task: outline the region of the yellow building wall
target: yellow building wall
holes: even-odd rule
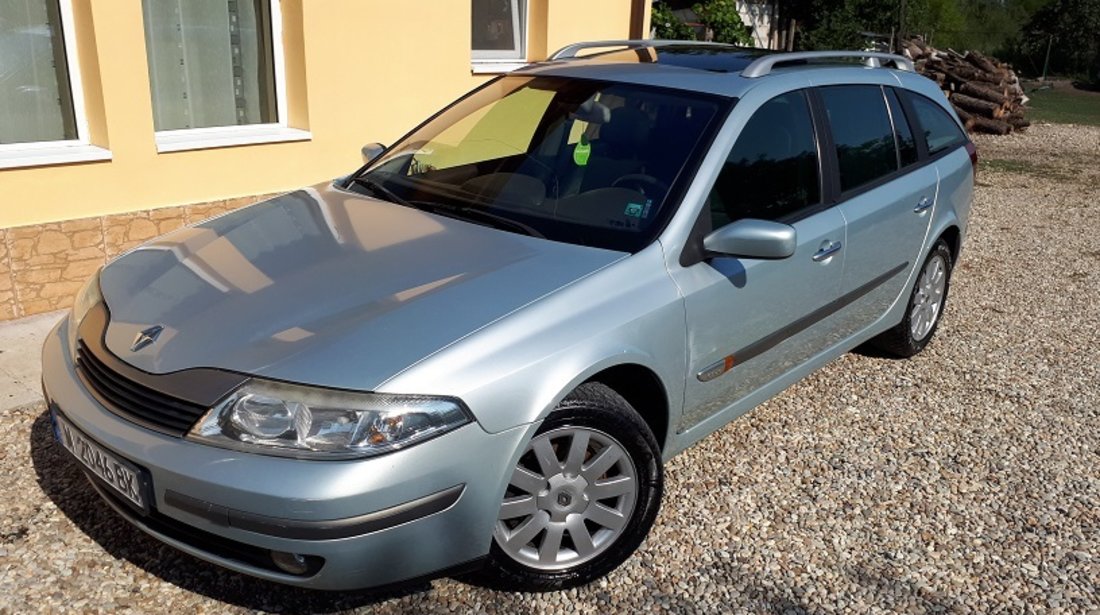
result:
[[[469,0],[392,1],[388,0],[281,0],[288,127],[310,131],[311,140],[157,153],[140,0],[70,0],[90,143],[111,151],[111,161],[0,169],[0,321],[68,307],[84,280],[111,258],[153,237],[248,204],[264,196],[331,179],[356,169],[361,163],[360,146],[369,142],[390,143],[451,101],[493,77],[473,74],[470,59],[471,5]],[[632,10],[642,10],[647,26],[649,0],[528,0],[527,60],[538,61],[564,45],[583,40],[629,38]]]
[[[92,142],[113,152],[111,161],[0,170],[0,228],[44,223],[288,190],[343,174],[359,166],[361,145],[373,141],[389,143],[447,103],[491,77],[470,74],[470,1],[450,0],[417,3],[376,0],[282,0],[290,127],[311,131],[311,141],[252,145],[163,153],[156,150],[140,2],[73,0],[77,35]],[[528,58],[535,61],[569,43],[589,39],[628,38],[631,0],[530,0]]]
[[[630,38],[631,2],[623,2],[612,0],[547,0],[548,7],[546,32],[548,53],[552,53],[556,50],[569,44],[581,41],[625,39]]]

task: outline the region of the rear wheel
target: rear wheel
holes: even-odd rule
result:
[[[952,270],[952,255],[946,243],[942,239],[936,242],[924,263],[911,292],[905,316],[899,324],[872,340],[873,345],[885,351],[900,357],[910,357],[916,355],[929,343],[938,327],[946,302]]]
[[[585,584],[606,574],[626,560],[645,538],[656,516],[664,486],[659,447],[649,427],[621,396],[600,383],[586,383],[571,393],[545,421],[520,456],[499,511],[488,561],[474,579],[490,586],[513,591],[553,591]]]

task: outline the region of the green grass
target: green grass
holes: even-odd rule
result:
[[[982,169],[993,171],[1015,173],[1035,173],[1039,170],[1035,164],[1031,162],[1022,160],[1012,159],[979,158],[979,164]]]
[[[1044,121],[1054,123],[1067,123],[1100,126],[1100,92],[1075,89],[1069,83],[1059,83],[1057,88],[1029,92],[1031,110],[1027,116],[1033,121]]]
[[[979,158],[979,170],[985,170],[993,172],[998,172],[1022,174],[1040,178],[1044,178],[1071,182],[1076,179],[1076,174],[1070,169],[1058,166],[1020,159],[986,158]]]

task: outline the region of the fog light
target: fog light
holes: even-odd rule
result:
[[[271,553],[272,562],[280,569],[290,574],[301,575],[309,571],[310,567],[310,563],[306,556],[299,554],[277,551],[272,550]]]

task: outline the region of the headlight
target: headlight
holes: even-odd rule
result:
[[[188,437],[211,445],[266,454],[296,457],[330,459],[356,458],[379,455],[416,444],[471,422],[471,417],[461,402],[451,398],[367,393],[356,393],[257,380],[251,380],[207,413],[191,431]]]
[[[68,331],[69,350],[75,353],[75,347],[79,325],[86,315],[94,306],[102,301],[100,286],[100,269],[91,276],[75,296],[73,306],[69,316]]]

